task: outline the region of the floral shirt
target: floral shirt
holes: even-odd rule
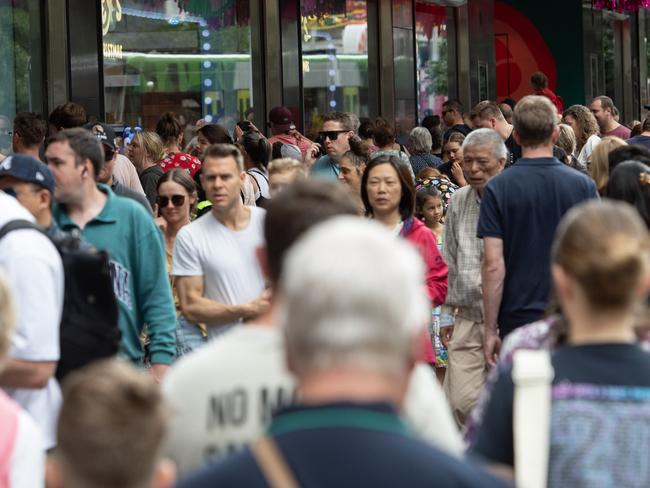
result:
[[[170,153],[159,162],[160,167],[166,172],[177,168],[188,169],[192,178],[201,167],[201,163],[199,159],[188,154],[178,152],[176,153]]]

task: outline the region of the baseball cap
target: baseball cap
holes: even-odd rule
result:
[[[283,144],[281,148],[281,154],[283,158],[288,158],[295,159],[301,162],[303,158],[299,147],[295,145],[291,144]]]
[[[295,127],[293,123],[293,117],[291,111],[287,108],[282,106],[278,106],[273,108],[269,113],[269,120],[271,124],[279,130],[283,131],[287,131]]]
[[[0,163],[0,178],[7,176],[13,177],[21,181],[36,184],[53,193],[55,184],[54,179],[50,170],[44,163],[31,156],[20,154],[15,154],[8,157]]]
[[[84,128],[91,131],[100,141],[104,145],[108,146],[110,149],[114,150],[116,149],[115,142],[115,137],[116,137],[114,129],[110,126],[100,122],[85,124]]]

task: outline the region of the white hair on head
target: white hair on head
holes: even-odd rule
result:
[[[432,139],[431,134],[429,130],[423,127],[416,127],[409,133],[409,138],[413,146],[414,152],[419,153],[431,153]]]
[[[499,159],[506,159],[508,156],[508,150],[504,143],[502,138],[494,129],[482,128],[474,130],[468,134],[463,142],[462,147],[464,151],[468,148],[479,147],[489,149],[494,158]]]
[[[394,236],[380,225],[369,220],[346,216],[328,220],[308,232],[290,251],[286,258],[280,287],[286,300],[284,325],[288,355],[293,372],[300,375],[313,371],[345,366],[352,366],[384,373],[396,374],[404,371],[414,353],[414,341],[430,318],[430,302],[427,297],[424,284],[424,265],[417,251],[406,242]]]

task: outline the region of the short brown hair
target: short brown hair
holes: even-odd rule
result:
[[[281,274],[284,258],[288,250],[308,229],[321,222],[338,215],[356,215],[357,211],[356,206],[346,190],[339,183],[311,180],[295,181],[282,192],[271,200],[267,207],[264,229],[269,270],[271,280],[274,284],[278,283]]]
[[[63,403],[58,421],[57,446],[56,455],[60,462],[66,479],[71,486],[92,486],[98,488],[128,488],[145,486],[152,475],[161,452],[163,441],[167,429],[168,413],[163,401],[161,391],[150,376],[127,363],[117,360],[107,360],[97,362],[70,374],[63,386]]]
[[[349,112],[329,112],[323,116],[323,123],[331,121],[339,122],[342,126],[344,130],[356,132],[360,125],[358,117],[356,115]]]
[[[389,164],[394,168],[400,181],[402,194],[399,205],[399,210],[402,220],[412,217],[415,211],[415,188],[411,170],[407,164],[400,158],[396,156],[386,156],[382,155],[370,161],[366,167],[363,174],[361,184],[361,195],[367,216],[374,216],[373,210],[370,204],[367,188],[368,180],[370,171],[376,167],[383,164]]]
[[[620,309],[629,307],[637,297],[636,290],[647,269],[648,233],[646,226],[632,206],[611,200],[592,201],[580,205],[569,211],[558,226],[552,250],[553,261],[557,264],[570,276],[576,280],[584,292],[591,307],[597,310]]]
[[[548,86],[548,79],[546,75],[541,71],[537,71],[531,75],[530,81],[533,87],[537,90],[542,90]]]
[[[68,129],[82,126],[88,122],[87,113],[83,106],[73,102],[67,102],[67,103],[57,106],[51,113],[49,117],[49,123],[56,127],[58,129]]]
[[[481,120],[485,120],[491,118],[495,118],[499,120],[505,120],[504,116],[501,110],[498,105],[494,102],[487,100],[479,103],[472,109],[470,116],[471,119],[478,118]]]
[[[610,97],[602,95],[603,96],[598,96],[594,98],[592,102],[599,101],[600,101],[602,110],[603,109],[609,109],[612,114],[612,115],[616,115],[617,110],[612,99]]]
[[[395,143],[395,131],[391,125],[384,119],[379,117],[374,120],[373,138],[378,147],[386,147]]]
[[[47,131],[47,126],[41,115],[34,112],[20,112],[15,117],[13,123],[14,132],[18,134],[24,145],[28,147],[35,147],[40,145],[44,141]]]
[[[94,177],[96,180],[104,164],[104,151],[102,145],[95,135],[89,130],[78,127],[74,128],[66,129],[55,134],[48,139],[47,145],[57,142],[67,142],[72,150],[75,154],[77,167],[86,159],[90,159],[94,172]]]
[[[513,126],[519,138],[519,142],[522,147],[526,147],[535,148],[550,143],[556,124],[556,109],[546,97],[530,95],[525,97],[517,104],[513,113]]]
[[[224,158],[233,157],[240,171],[244,172],[244,162],[242,153],[238,147],[232,144],[213,144],[207,147],[203,155],[203,161],[205,161],[209,158]]]

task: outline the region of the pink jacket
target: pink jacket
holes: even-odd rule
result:
[[[432,303],[432,307],[438,306],[443,304],[446,297],[448,285],[448,268],[441,255],[438,248],[435,236],[431,230],[424,225],[419,219],[412,218],[405,221],[401,234],[405,238],[417,247],[425,263],[426,269],[426,284],[429,297]]]

